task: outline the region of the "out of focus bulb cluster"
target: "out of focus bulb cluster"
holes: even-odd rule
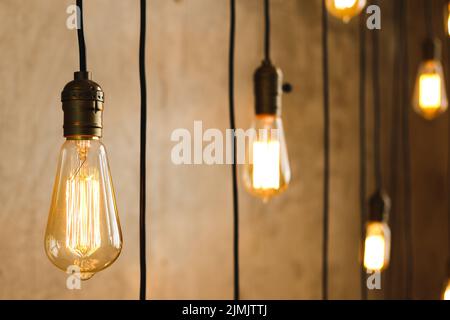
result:
[[[347,23],[354,17],[358,15],[362,11],[366,4],[366,0],[326,0],[326,6],[329,13]]]

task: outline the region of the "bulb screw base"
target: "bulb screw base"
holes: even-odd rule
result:
[[[104,93],[101,87],[95,82],[91,80],[91,72],[74,72],[74,80],[66,84],[61,94],[62,107],[64,112],[64,136],[67,138],[77,138],[82,137],[87,139],[102,136],[102,120],[104,97]]]
[[[442,47],[441,42],[439,39],[435,38],[428,38],[423,42],[422,46],[423,54],[423,59],[426,60],[441,60],[442,56]]]
[[[281,70],[272,65],[270,61],[264,60],[259,68],[254,72],[254,78],[255,111],[257,115],[281,115],[282,74]]]
[[[383,222],[388,221],[391,204],[390,198],[388,196],[383,190],[377,190],[374,195],[370,198],[369,203],[369,215],[368,219],[372,222]]]

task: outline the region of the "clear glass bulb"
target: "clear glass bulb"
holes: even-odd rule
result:
[[[113,263],[120,254],[122,246],[122,237],[113,188],[105,147],[97,138],[87,140],[68,140],[62,145],[53,192],[52,200],[45,237],[45,248],[47,255],[52,263],[63,271],[67,271],[69,267],[75,266],[79,268],[81,279],[86,280]]]
[[[343,20],[347,24],[351,19],[359,14],[362,10],[366,4],[366,0],[326,0],[326,6],[329,13],[338,18]]]
[[[254,123],[253,130],[254,133],[246,144],[246,163],[244,167],[244,184],[249,192],[254,195],[261,198],[266,202],[272,197],[284,191],[290,182],[291,174],[281,118],[274,115],[257,115]]]
[[[390,243],[391,239],[389,226],[384,222],[376,222],[372,221],[367,224],[366,229],[366,236],[364,246],[364,266],[367,270],[372,271],[376,271],[378,272],[383,270],[387,267],[389,263],[390,251]]]
[[[446,110],[448,105],[443,68],[441,62],[438,60],[426,60],[419,67],[415,86],[413,103],[415,111],[426,119],[431,120],[435,118]]]
[[[443,300],[450,300],[450,280],[447,281],[449,282],[447,282],[445,287],[444,290],[442,297]]]

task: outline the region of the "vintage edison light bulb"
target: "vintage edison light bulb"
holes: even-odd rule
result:
[[[364,266],[368,271],[374,271],[379,272],[388,267],[390,256],[390,252],[391,236],[390,229],[387,223],[389,209],[390,207],[390,201],[386,194],[379,191],[370,199],[370,207],[369,218],[366,227],[366,235],[364,245],[364,256],[363,260]]]
[[[120,254],[122,246],[122,237],[115,199],[114,191],[105,146],[100,142],[101,132],[101,119],[103,107],[103,93],[96,83],[88,79],[89,75],[85,73],[75,73],[75,80],[67,84],[62,94],[64,114],[64,134],[67,139],[61,149],[46,232],[45,237],[45,248],[47,255],[52,263],[61,270],[68,272],[69,268],[76,267],[82,280],[86,280],[113,263]]]
[[[423,117],[428,120],[431,120],[435,118],[446,110],[448,106],[445,81],[443,69],[440,59],[440,43],[436,40],[427,40],[424,44],[424,58],[420,65],[418,70],[414,92],[413,102],[414,110]]]
[[[291,175],[282,122],[280,115],[281,111],[281,82],[282,76],[281,71],[276,68],[269,62],[265,61],[262,65],[255,73],[254,81],[255,87],[255,103],[256,115],[249,139],[246,142],[246,160],[243,177],[246,188],[250,193],[266,202],[272,197],[281,193],[286,189],[290,181]]]
[[[338,18],[343,20],[347,24],[351,19],[359,14],[362,10],[366,4],[366,0],[326,0],[326,6],[329,13]]]

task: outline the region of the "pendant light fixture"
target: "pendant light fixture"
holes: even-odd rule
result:
[[[381,150],[380,137],[381,139],[381,116],[380,93],[379,64],[379,38],[378,31],[374,30],[372,34],[372,56],[373,95],[374,117],[374,171],[376,186],[376,190],[369,201],[369,214],[366,226],[366,233],[364,245],[364,256],[363,260],[364,266],[367,270],[379,272],[383,270],[388,266],[390,254],[390,229],[388,225],[388,221],[390,208],[390,200],[386,193],[382,190]]]
[[[444,112],[445,112],[448,106],[445,81],[443,69],[441,61],[442,50],[440,40],[433,37],[432,24],[432,5],[433,1],[428,0],[424,0],[425,11],[425,18],[427,33],[427,38],[424,40],[422,50],[423,56],[418,70],[414,92],[413,101],[414,110],[424,118],[428,120],[432,120]]]
[[[360,14],[366,4],[366,0],[326,0],[326,6],[329,13],[336,17],[340,19],[345,23],[347,23],[354,17]]]
[[[86,57],[83,28],[82,9],[82,1],[78,0],[77,4],[80,14],[78,34],[80,57],[80,71],[75,72],[75,78],[64,87],[61,97],[64,114],[64,136],[66,140],[61,149],[53,192],[52,200],[45,237],[45,249],[49,259],[56,266],[65,272],[74,267],[79,269],[81,279],[86,280],[112,264],[120,254],[122,246],[122,236],[105,146],[101,143],[102,131],[102,116],[104,108],[104,95],[100,86],[91,79],[91,74],[86,69]]]
[[[265,57],[260,67],[255,71],[254,78],[255,111],[256,115],[253,126],[254,131],[246,145],[246,157],[247,161],[244,170],[243,180],[247,190],[255,196],[260,198],[265,202],[284,191],[287,188],[291,178],[291,174],[285,140],[281,115],[282,74],[280,69],[276,68],[272,63],[270,59],[270,7],[269,0],[264,0],[265,18]]]

